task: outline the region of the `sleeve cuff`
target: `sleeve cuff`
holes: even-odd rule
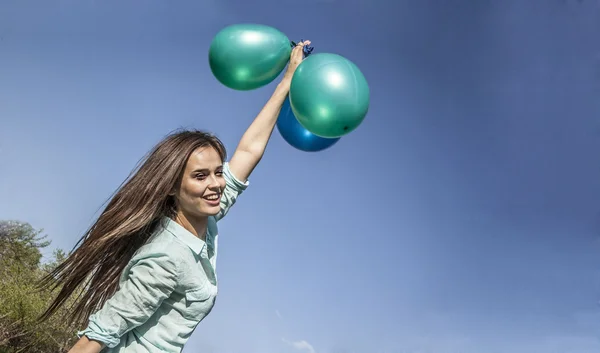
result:
[[[98,341],[104,344],[109,348],[113,348],[117,346],[120,342],[120,337],[117,337],[116,334],[103,329],[93,321],[93,316],[90,320],[88,327],[84,330],[77,333],[78,338],[80,338],[84,335],[89,339],[93,340]]]
[[[224,164],[223,171],[228,180],[230,180],[235,189],[242,191],[246,189],[249,185],[249,180],[246,180],[246,182],[241,181],[233,174],[229,168],[229,164],[230,163],[226,162]]]

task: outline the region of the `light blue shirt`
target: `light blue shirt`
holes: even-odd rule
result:
[[[147,243],[136,252],[124,270],[119,281],[119,289],[104,305],[101,309],[90,316],[88,326],[85,330],[78,332],[78,336],[86,335],[90,339],[100,341],[107,346],[103,352],[118,353],[180,353],[197,325],[212,311],[218,291],[216,269],[218,231],[217,222],[225,216],[238,197],[247,187],[249,182],[242,183],[230,172],[228,163],[224,163],[223,173],[226,183],[221,200],[221,211],[215,216],[209,217],[206,242],[195,236],[173,220],[166,217]]]

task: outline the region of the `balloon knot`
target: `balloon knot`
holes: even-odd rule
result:
[[[303,48],[303,50],[304,58],[308,57],[312,52],[314,49],[315,48],[307,45],[306,44]],[[291,41],[291,46],[294,47],[298,44],[293,41]],[[301,39],[301,43],[302,42],[305,40]]]

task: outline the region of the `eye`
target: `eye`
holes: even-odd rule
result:
[[[202,173],[198,173],[194,175],[195,178],[199,180],[204,180],[206,177],[206,175]]]
[[[223,171],[220,170],[214,173],[218,176],[222,176],[223,175]]]

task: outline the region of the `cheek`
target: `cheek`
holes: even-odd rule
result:
[[[194,198],[203,196],[205,191],[206,187],[202,181],[194,180],[193,181],[189,181],[183,184],[181,188],[180,197],[185,198]]]

